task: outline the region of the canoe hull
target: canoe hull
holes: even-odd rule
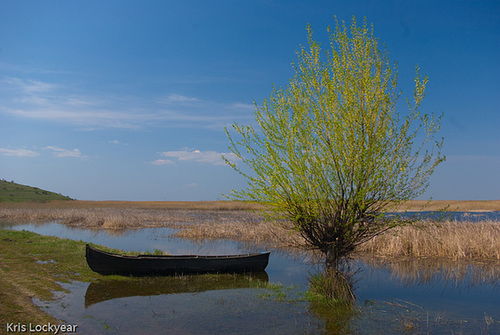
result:
[[[264,271],[268,263],[269,256],[269,252],[264,253],[237,255],[209,256],[187,255],[180,256],[172,255],[163,256],[147,255],[131,256],[114,254],[102,251],[92,247],[87,244],[86,249],[86,257],[89,267],[94,271],[103,275],[129,275],[136,276],[159,275],[191,274],[202,273],[234,273],[259,272]]]

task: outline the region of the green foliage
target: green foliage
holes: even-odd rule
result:
[[[160,249],[154,249],[154,251],[150,254],[155,255],[165,255],[164,251]]]
[[[417,67],[412,103],[407,99],[408,111],[402,115],[396,108],[400,94],[397,89],[397,67],[389,61],[387,51],[379,49],[379,42],[366,22],[359,27],[354,17],[350,29],[337,22],[334,30],[328,29],[330,36],[330,49],[323,53],[308,25],[308,48],[301,47],[294,67],[295,73],[287,88],[274,88],[270,97],[254,109],[257,126],[233,124],[234,136],[226,129],[230,142],[229,150],[242,162],[224,160],[248,180],[248,189],[233,192],[229,198],[265,204],[265,213],[269,218],[292,223],[289,228],[300,232],[310,246],[323,252],[328,262],[336,263],[350,254],[356,246],[400,223],[384,218],[383,213],[424,193],[434,169],[446,159],[441,153],[443,140],[434,140],[442,118],[419,112],[428,77],[422,77]]]
[[[0,202],[23,202],[27,201],[38,202],[43,202],[55,200],[72,200],[71,198],[52,192],[48,191],[35,187],[28,186],[6,181],[7,180],[0,180]]]

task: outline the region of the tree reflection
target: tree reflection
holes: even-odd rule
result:
[[[352,267],[347,262],[338,267],[325,264],[319,269],[317,273],[311,273],[309,279],[309,289],[307,293],[309,301],[309,310],[315,317],[324,322],[325,333],[330,334],[352,334],[351,321],[359,312],[356,306],[355,285],[357,281],[354,276],[359,272]]]

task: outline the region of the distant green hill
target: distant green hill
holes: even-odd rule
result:
[[[27,201],[40,202],[44,202],[54,200],[74,200],[63,195],[48,191],[35,187],[28,186],[6,181],[4,180],[0,180],[0,202],[22,202]]]

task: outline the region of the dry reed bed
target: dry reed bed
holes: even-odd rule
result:
[[[0,211],[4,209],[90,209],[102,208],[117,209],[143,209],[176,210],[240,210],[257,209],[261,207],[257,204],[248,203],[239,201],[84,201],[80,200],[74,201],[64,201],[57,200],[48,202],[14,202],[8,203],[4,202],[0,202]]]
[[[500,222],[496,221],[463,222],[455,221],[446,221],[441,223],[423,222],[419,223],[414,226],[408,226],[396,229],[374,238],[360,247],[358,252],[369,254],[387,256],[444,257],[454,259],[489,259],[500,260]]]
[[[169,227],[177,227],[194,224],[203,224],[207,222],[222,222],[233,221],[241,223],[251,223],[257,221],[258,217],[250,212],[241,210],[233,210],[219,209],[215,210],[201,209],[173,209],[127,208],[103,207],[105,208],[0,208],[0,219],[25,222],[38,222],[57,221],[60,223],[72,226],[81,226],[91,228],[117,229],[122,228]]]
[[[275,247],[291,247],[301,243],[300,237],[288,231],[269,222],[264,222],[258,214],[247,210],[205,209],[155,209],[106,207],[104,208],[0,208],[0,219],[24,222],[38,222],[57,221],[65,225],[90,228],[118,229],[129,228],[164,227],[181,228],[176,236],[195,240],[214,239],[229,239],[257,243],[267,243]]]
[[[282,227],[270,222],[264,221],[256,215],[239,221],[229,220],[224,220],[216,222],[200,222],[185,227],[175,235],[178,237],[197,240],[212,239],[227,239],[268,245],[275,248],[299,248],[304,247],[303,239],[297,233],[287,230]]]
[[[237,210],[258,209],[262,207],[257,204],[238,201],[84,201],[80,200],[76,201],[60,201],[58,200],[45,203],[28,202],[10,203],[4,203],[0,202],[0,210],[6,208],[56,209],[72,208],[85,209],[93,208],[138,209],[160,209],[183,210]],[[431,201],[417,200],[411,200],[402,205],[400,210],[408,210],[413,211],[422,210],[433,211],[440,210],[446,207],[450,210],[455,211],[500,211],[500,200],[435,200]]]
[[[455,260],[462,259],[477,259],[500,260],[500,222],[496,221],[464,222],[446,221],[441,223],[421,222],[415,225],[395,229],[377,237],[359,247],[357,253],[361,255],[403,257],[442,257]],[[269,243],[276,247],[304,247],[303,239],[297,233],[293,233],[281,227],[268,222],[258,221],[251,225],[230,221],[217,223],[208,221],[186,227],[176,235],[180,237],[200,240],[221,238],[239,240],[260,243]]]
[[[37,222],[58,221],[67,225],[94,228],[116,229],[150,227],[167,227],[180,228],[179,237],[199,240],[206,239],[230,239],[258,243],[265,243],[277,248],[303,246],[303,241],[301,237],[269,222],[265,222],[256,213],[245,210],[239,204],[220,202],[219,207],[204,208],[204,203],[165,207],[150,203],[146,206],[142,203],[125,207],[120,203],[99,207],[79,202],[79,205],[72,207],[34,206],[29,208],[20,206],[0,206],[0,218],[9,220]],[[464,222],[448,221],[437,224],[424,221],[415,226],[402,227],[379,236],[359,247],[358,253],[366,255],[398,257],[402,256],[429,257],[444,257],[454,259],[487,259],[500,260],[500,221]]]

